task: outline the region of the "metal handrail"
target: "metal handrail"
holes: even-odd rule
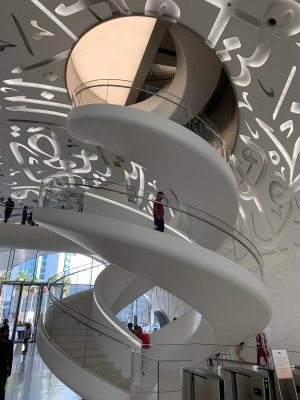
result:
[[[110,78],[108,79],[97,79],[88,81],[79,85],[74,89],[73,94],[75,96],[79,94],[85,86],[91,83],[96,82],[105,82],[107,83],[102,86],[107,86],[108,81],[119,82],[124,82],[132,84],[134,84],[134,82],[129,80],[120,79],[116,78],[117,79]],[[149,94],[156,94],[158,93],[154,91],[158,91],[172,97],[186,105],[186,106],[191,108],[194,110],[195,114],[198,114],[196,107],[190,105],[178,96],[164,90],[151,85],[145,84],[144,85],[148,88],[153,89],[153,91],[149,91]],[[133,88],[138,90],[142,89],[140,87],[135,85],[132,85],[128,88]],[[207,118],[204,114],[200,112],[205,118]],[[126,87],[121,85],[120,85],[120,87]],[[99,85],[95,85],[96,88]]]
[[[170,93],[165,91],[159,90],[159,92],[148,90],[150,89],[144,89],[134,85],[128,86],[115,84],[109,83],[111,84],[105,83],[107,84],[97,84],[86,87],[82,87],[87,84],[80,85],[82,88],[75,93],[76,89],[75,90],[72,96],[73,96],[75,107],[76,105],[76,96],[83,92],[83,91],[98,87],[113,87],[131,89],[137,90],[143,93],[150,94],[151,96],[155,96],[160,98],[166,100],[190,113],[191,111],[191,106],[178,97]],[[227,144],[220,134],[215,131],[216,128],[210,127],[211,122],[204,114],[200,112],[194,111],[194,114],[192,114],[192,118],[196,118],[200,120],[206,124],[206,127],[210,129],[221,142]],[[175,97],[180,103],[177,102],[166,97],[161,95],[160,93],[165,93],[169,96]],[[202,116],[203,116],[203,120],[207,120],[206,121],[202,121]],[[94,81],[90,81],[86,83],[93,82]],[[198,116],[201,114],[201,117]],[[150,85],[145,85],[148,86]]]
[[[177,96],[173,94],[150,85],[145,84],[146,88],[142,88],[135,85],[133,81],[118,79],[99,79],[95,80],[92,80],[82,84],[75,88],[72,97],[72,106],[77,107],[76,97],[84,91],[87,90],[98,87],[113,87],[120,88],[131,89],[160,98],[169,102],[183,109],[191,115],[189,121],[196,119],[205,124],[205,126],[216,138],[220,143],[223,150],[225,154],[224,158],[229,161],[229,157],[230,153],[229,148],[225,139],[217,132],[218,130],[214,124],[201,112],[194,107],[190,105],[183,100]],[[113,83],[111,82],[121,82],[121,84]],[[170,96],[173,100],[169,98]]]
[[[188,207],[192,208],[198,212],[201,213],[210,218],[214,221],[214,223],[208,220],[193,213],[186,211],[174,206],[170,203],[166,203],[162,202],[163,205],[175,211],[179,212],[203,222],[208,224],[213,227],[231,237],[243,246],[254,258],[258,264],[260,268],[261,276],[263,276],[262,268],[263,264],[262,256],[254,244],[243,234],[236,229],[220,219],[204,211],[192,206],[182,203],[183,207]],[[110,188],[104,186],[106,182],[99,181],[103,184],[98,186],[90,185],[83,183],[67,183],[68,187],[75,186],[85,188],[105,190],[115,193],[128,196],[128,192],[123,192],[119,190]],[[149,198],[135,194],[135,198],[145,200],[148,202],[155,202],[155,200],[149,200]],[[133,190],[136,188],[120,184],[120,186],[124,187],[129,190]],[[218,223],[221,223],[232,232],[229,232],[219,226]],[[248,244],[250,244],[253,250],[238,237],[234,235],[237,235],[244,239]],[[45,181],[57,179],[56,177],[49,177],[44,180]],[[82,179],[85,181],[97,181],[96,179]],[[112,184],[117,185],[117,183],[109,182]],[[155,194],[148,191],[148,193]],[[59,185],[63,187],[63,184]]]

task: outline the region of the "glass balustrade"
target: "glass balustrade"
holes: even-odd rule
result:
[[[92,208],[92,201],[98,200],[97,211],[101,215],[101,204],[110,205],[131,211],[139,218],[139,223],[152,229],[153,223],[152,211],[156,196],[156,193],[121,184],[106,181],[92,180],[80,178],[60,178],[50,177],[42,181],[38,205],[42,207],[49,207],[72,210],[80,212],[96,212]],[[261,279],[263,278],[263,264],[261,255],[255,246],[243,234],[220,219],[186,204],[164,198],[162,202],[165,210],[165,233],[179,237],[189,242],[197,243],[241,265],[255,274]]]
[[[183,126],[209,143],[226,161],[230,162],[230,150],[225,140],[221,135],[217,127],[201,112],[178,97],[168,92],[149,85],[137,86],[134,82],[130,81],[114,79],[100,79],[87,82],[82,84],[76,88],[72,96],[72,107],[74,108],[90,104],[113,104],[122,105],[141,110],[150,112],[162,116]]]
[[[73,278],[90,270],[92,275],[96,277],[103,266],[109,264],[105,261],[98,265],[83,267],[65,274],[56,275],[49,283],[49,302],[44,324],[50,341],[59,347],[59,333],[56,328],[62,318],[70,326],[76,326],[84,340],[75,360],[67,349],[61,349],[65,355],[81,366],[114,385],[130,392],[132,400],[147,395],[149,399],[159,399],[160,393],[181,391],[180,370],[185,367],[207,366],[207,359],[214,365],[225,360],[236,362],[235,348],[232,344],[198,343],[151,343],[148,349],[143,349],[140,341],[129,336],[126,327],[116,327],[105,313],[100,320],[94,318],[94,314],[88,315],[73,307],[68,298],[82,290],[84,294],[87,287],[81,286],[79,278]],[[51,207],[79,212],[89,212],[90,199],[96,199],[110,204],[114,207],[121,207],[138,214],[149,228],[153,229],[152,209],[157,193],[125,185],[112,182],[74,178],[55,178],[51,177],[42,182],[39,200],[39,207]],[[172,199],[163,198],[166,225],[165,234],[179,236],[182,240],[201,244],[206,243],[207,234],[220,239],[214,251],[244,266],[262,278],[262,262],[260,254],[253,244],[242,234],[219,219],[202,211]],[[122,359],[122,365],[114,372],[120,375],[118,383],[107,376],[103,370],[90,363],[90,349],[96,343],[99,349],[118,349],[109,356]],[[243,350],[251,362],[255,362],[257,348],[253,347]],[[107,361],[107,354],[100,355],[100,364]],[[97,212],[101,213],[101,202],[97,203]],[[118,365],[119,360],[114,360],[113,365]],[[98,313],[103,313],[100,306]]]
[[[62,350],[65,355],[82,367],[99,377],[120,388],[129,392],[131,400],[137,400],[144,396],[151,400],[158,400],[162,394],[177,393],[181,391],[181,372],[183,368],[198,368],[219,373],[219,367],[238,366],[256,370],[258,354],[264,353],[266,357],[259,360],[261,365],[273,368],[271,349],[267,342],[263,347],[247,345],[241,345],[210,343],[178,343],[167,342],[155,343],[155,337],[152,343],[142,350],[142,346],[131,346],[126,339],[127,330],[124,326],[123,333],[84,314],[79,311],[67,301],[69,297],[81,290],[77,283],[80,279],[74,277],[88,271],[95,276],[106,266],[107,262],[100,262],[93,266],[81,266],[68,273],[61,273],[51,279],[48,286],[49,292],[49,299],[48,310],[44,322],[49,340],[53,342],[56,347],[64,346],[61,342],[60,333],[56,328],[62,319],[71,328],[76,329],[83,340],[77,349],[75,355],[66,349]],[[118,354],[122,354],[122,358],[128,360],[114,373],[119,374],[119,380],[113,379],[106,375],[103,363],[107,356],[101,352],[96,363],[91,361],[90,355],[100,350],[94,350],[98,345],[100,349],[117,349]],[[291,364],[297,369],[300,364],[300,357],[298,352],[288,351]],[[66,290],[70,285],[70,278],[74,283],[75,287],[71,290]]]

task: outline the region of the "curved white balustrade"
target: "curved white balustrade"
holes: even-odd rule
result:
[[[86,207],[83,213],[67,210],[49,209],[38,209],[33,216],[42,226],[72,241],[98,257],[107,259],[115,265],[98,276],[94,291],[92,318],[120,332],[131,346],[139,350],[139,342],[116,321],[114,314],[151,286],[159,286],[194,308],[170,325],[153,334],[153,345],[148,354],[157,359],[164,357],[172,359],[180,352],[179,344],[209,342],[210,346],[199,352],[196,363],[215,353],[218,344],[234,345],[254,335],[267,325],[272,315],[268,291],[259,279],[237,264],[213,251],[226,238],[226,233],[221,230],[216,236],[206,223],[201,223],[197,229],[205,239],[192,243],[184,238],[154,231],[145,217],[129,218],[130,210],[126,209],[126,217],[120,206],[114,216],[112,202],[108,207],[96,206],[96,200],[89,211]],[[125,107],[109,105],[88,105],[71,110],[68,120],[68,129],[73,137],[83,142],[106,147],[145,166],[163,183],[171,187],[182,201],[195,207],[206,211],[232,226],[235,222],[238,208],[238,200],[236,183],[230,168],[215,150],[202,139],[181,126],[160,116]],[[121,372],[124,377],[128,377],[128,363],[125,359],[126,353],[109,345],[110,340],[104,337],[97,340],[99,346],[106,349],[106,355]],[[167,336],[172,347],[163,346]],[[119,269],[120,280],[114,288]],[[183,326],[190,328],[183,334]],[[171,382],[164,387],[169,391]]]
[[[216,343],[234,344],[254,335],[263,328],[270,318],[271,312],[268,292],[264,285],[252,274],[228,259],[200,246],[166,234],[165,235],[143,227],[110,218],[66,210],[46,209],[38,209],[35,214],[37,220],[48,229],[67,237],[101,258],[105,258],[139,276],[143,277],[180,298],[202,314],[210,323],[214,329],[216,336]]]
[[[82,142],[102,146],[122,155],[127,159],[133,160],[147,168],[165,187],[171,187],[179,198],[185,203],[212,214],[232,226],[235,224],[238,210],[238,200],[237,185],[230,168],[220,155],[204,140],[185,128],[163,117],[143,111],[115,105],[96,105],[92,104],[73,109],[68,116],[67,128],[71,136]]]

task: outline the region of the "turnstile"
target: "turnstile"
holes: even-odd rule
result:
[[[299,400],[300,398],[300,367],[298,366],[296,366],[292,368],[294,380],[297,394]]]
[[[200,370],[196,369],[184,369],[182,373],[182,400],[225,400],[224,395],[224,382],[222,378],[218,375],[214,373]]]
[[[274,368],[269,367],[265,366],[260,366],[254,365],[253,364],[252,369],[257,372],[260,373],[268,379],[269,383],[269,387],[270,399],[275,400],[280,400],[281,398],[280,391]]]
[[[264,374],[254,371],[250,369],[235,367],[219,367],[219,372],[225,382],[225,400],[275,400],[271,393],[270,386],[270,381],[269,377]]]

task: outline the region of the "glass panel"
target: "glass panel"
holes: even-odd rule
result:
[[[49,302],[50,300],[49,296],[49,292],[46,285],[43,285],[41,290],[42,290],[41,302],[40,311],[40,316],[45,315],[46,312],[49,306]]]
[[[5,319],[7,319],[9,324],[10,332],[10,337],[13,341],[13,333],[16,321],[17,314],[19,301],[21,290],[21,285],[13,285],[5,284],[2,285],[1,296],[0,316],[1,322]]]
[[[18,322],[19,330],[26,323],[31,323],[31,331],[32,333],[31,338],[32,341],[35,336],[36,327],[35,325],[39,308],[40,292],[41,288],[40,285],[24,285],[23,287],[21,299],[20,310],[18,318]]]
[[[131,360],[132,361],[131,368],[131,386],[130,390],[131,394],[131,400],[138,400],[142,398],[147,398],[147,400],[159,400],[160,382],[159,378],[160,370],[160,366],[159,362],[150,358],[136,353],[132,353]]]
[[[35,271],[36,263],[36,258],[29,260],[19,265],[18,265],[11,271],[10,280],[15,281],[24,281],[28,282],[33,280]]]

